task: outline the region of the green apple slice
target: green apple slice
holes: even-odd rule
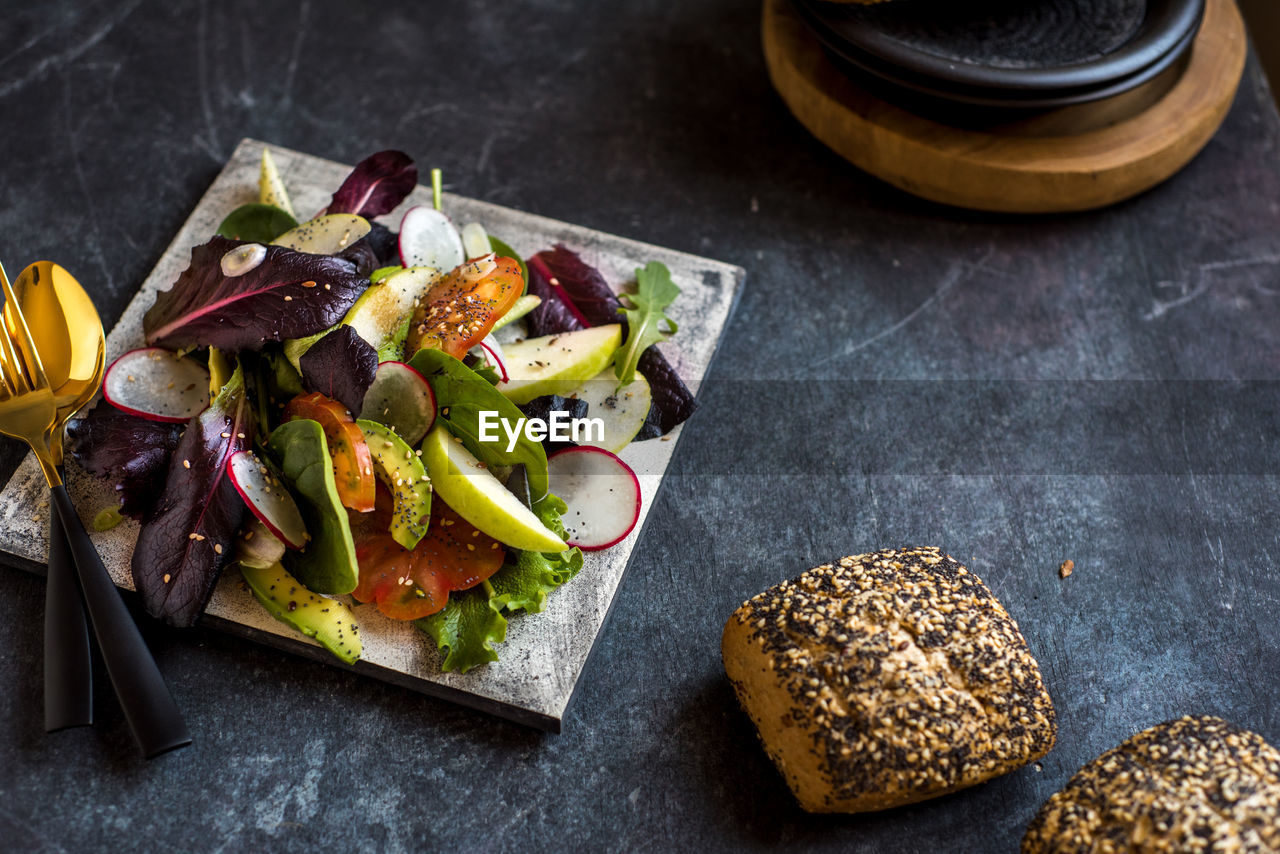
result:
[[[358,215],[342,213],[321,216],[300,224],[274,240],[272,244],[307,253],[332,255],[341,252],[368,234],[371,228],[369,222]]]
[[[265,204],[272,205],[286,212],[296,220],[296,215],[285,187],[269,149],[264,148],[262,156],[259,183],[259,202]]]
[[[496,388],[518,406],[546,394],[564,394],[576,385],[597,375],[608,365],[622,341],[621,324],[609,324],[576,331],[528,339],[503,346],[509,381],[497,384]]]
[[[437,497],[477,529],[510,547],[530,551],[547,553],[560,552],[568,549],[564,540],[548,528],[441,424],[437,424],[422,443],[423,461]]]
[[[440,277],[439,271],[429,267],[413,267],[390,275],[365,290],[347,312],[341,323],[352,326],[360,336],[379,351],[393,337],[406,318],[411,315],[417,301]],[[299,372],[299,360],[309,347],[330,331],[326,329],[317,335],[285,341],[284,354]]]
[[[604,428],[602,439],[589,438],[578,443],[617,453],[627,446],[644,426],[652,403],[652,391],[647,379],[637,371],[633,382],[621,387],[613,367],[609,367],[564,396],[586,401],[588,405],[587,419],[601,419]]]

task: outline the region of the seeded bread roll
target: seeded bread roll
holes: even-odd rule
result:
[[[1280,853],[1280,753],[1258,735],[1214,717],[1185,717],[1144,730],[1085,766],[1041,808],[1022,841],[1022,854],[1120,854],[1124,852],[1225,852],[1268,854]]]
[[[1017,626],[983,582],[938,548],[914,548],[859,555],[813,569],[746,602],[727,620],[722,643],[724,666],[742,705],[755,724],[765,748],[804,809],[813,812],[864,812],[907,804],[970,786],[1014,769],[1047,753],[1057,733],[1054,712],[1037,667]]]

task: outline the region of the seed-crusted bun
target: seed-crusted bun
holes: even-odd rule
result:
[[[1280,753],[1258,735],[1211,716],[1182,717],[1144,730],[1086,765],[1046,802],[1026,832],[1021,848],[1023,854],[1087,852],[1091,854],[1120,854],[1124,852],[1253,852],[1280,853]]]
[[[1015,622],[980,579],[938,548],[910,548],[859,555],[813,569],[746,602],[728,619],[721,644],[725,668],[740,701],[755,724],[765,748],[804,809],[815,812],[863,812],[907,804],[970,786],[1014,769],[1047,753],[1057,733],[1054,712],[1039,671]]]

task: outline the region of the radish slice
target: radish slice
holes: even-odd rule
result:
[[[427,206],[416,206],[407,211],[401,222],[399,241],[399,250],[402,263],[404,267],[427,266],[443,271],[451,271],[466,260],[462,239],[458,231],[447,216],[439,211]]]
[[[299,509],[289,491],[250,450],[242,450],[232,455],[227,466],[231,482],[254,516],[277,538],[291,549],[300,550],[306,545],[308,534]]]
[[[640,483],[633,470],[613,453],[595,447],[582,446],[561,450],[548,457],[549,489],[567,503],[568,509],[562,519],[567,532],[566,542],[587,551],[595,551],[613,546],[631,533],[638,521],[641,505]]]
[[[364,396],[361,413],[362,417],[388,426],[409,445],[416,445],[423,439],[434,424],[437,408],[434,392],[422,374],[409,365],[398,361],[384,361],[379,364],[374,380]]]
[[[497,370],[502,382],[509,382],[509,377],[501,344],[490,333],[476,346],[483,351],[483,357]]]
[[[209,406],[209,371],[196,360],[179,356],[165,349],[153,347],[129,351],[115,360],[107,370],[103,382],[103,394],[108,403],[129,414],[156,421],[171,423],[185,423]]]

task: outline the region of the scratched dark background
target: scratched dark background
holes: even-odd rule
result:
[[[350,163],[381,147],[402,147],[466,195],[737,263],[750,270],[746,290],[712,371],[712,380],[768,379],[755,397],[711,392],[686,435],[560,736],[549,736],[209,631],[147,631],[197,742],[149,764],[139,760],[104,680],[99,680],[98,727],[46,736],[41,722],[41,578],[0,571],[0,849],[22,851],[279,850],[824,850],[850,852],[1012,852],[1037,807],[1083,763],[1141,728],[1183,713],[1216,713],[1279,743],[1280,488],[1273,418],[1219,398],[1242,381],[1280,380],[1280,120],[1255,62],[1223,130],[1187,170],[1158,190],[1099,214],[1036,218],[982,217],[920,203],[859,174],[808,137],[769,89],[758,46],[757,3],[503,1],[442,4],[175,2],[0,4],[0,254],[11,272],[45,256],[61,262],[90,287],[107,322],[113,321],[239,139],[248,135]],[[984,577],[1021,624],[1059,710],[1059,743],[1041,764],[937,801],[866,817],[816,817],[802,814],[756,744],[721,672],[719,627],[741,599],[836,555],[904,544],[940,544]],[[1212,380],[1154,421],[1095,392],[1114,381]],[[953,380],[1032,380],[1011,424],[1038,423],[1013,455],[1001,418]],[[938,406],[925,409],[839,381],[939,380]],[[1204,429],[1231,440],[1233,464],[1218,467]],[[0,476],[12,471],[20,450],[4,443]],[[1077,569],[1063,581],[1056,567],[1069,557]],[[744,469],[723,452],[731,438]]]

